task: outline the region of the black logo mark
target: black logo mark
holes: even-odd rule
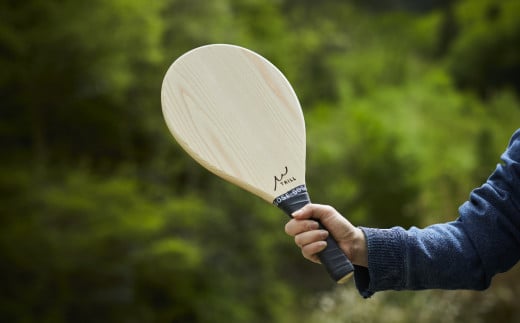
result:
[[[279,178],[276,176],[274,176],[274,191],[278,190],[277,189],[277,185],[283,186],[289,183],[296,181],[297,180],[293,177],[287,177],[289,178],[284,177],[288,174],[288,168],[289,167],[285,166],[284,171],[280,176]]]

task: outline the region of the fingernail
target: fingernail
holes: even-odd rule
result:
[[[300,210],[298,210],[296,211],[291,214],[293,216],[291,217],[296,217],[301,216],[302,212],[301,208]]]

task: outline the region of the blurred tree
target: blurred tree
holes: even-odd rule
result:
[[[492,171],[520,117],[516,71],[518,63],[518,25],[516,2],[487,0],[426,2],[394,1],[388,3],[331,1],[230,0],[208,1],[167,0],[148,2],[115,0],[86,2],[29,0],[0,2],[0,143],[3,149],[0,171],[0,273],[3,277],[0,298],[0,320],[12,322],[120,321],[127,322],[298,322],[344,318],[341,297],[325,294],[318,311],[312,311],[312,296],[334,286],[322,269],[303,260],[290,238],[283,233],[284,213],[218,179],[194,163],[171,139],[161,116],[159,94],[162,75],[174,59],[191,48],[208,43],[227,42],[249,47],[275,63],[288,76],[302,102],[308,131],[308,186],[314,202],[332,204],[357,225],[422,225],[456,218],[458,205]],[[460,311],[472,301],[483,316],[517,317],[508,295],[519,290],[513,272],[502,285],[476,297],[451,298],[449,302],[441,302],[447,294],[401,294],[378,298],[371,310],[351,316],[370,321],[391,313],[400,320],[415,319],[419,308],[427,319],[439,313],[428,304],[440,302]],[[349,307],[363,309],[374,304],[357,298],[348,298]],[[352,284],[345,289],[356,295]],[[330,301],[337,301],[338,307],[330,307]]]
[[[159,317],[170,320],[186,316],[196,316],[196,304],[188,300],[190,293],[199,298],[204,291],[204,276],[200,266],[202,251],[193,240],[180,238],[183,230],[191,230],[196,218],[205,212],[199,200],[172,200],[159,204],[148,199],[140,193],[136,182],[123,177],[106,180],[96,179],[83,171],[69,171],[67,176],[41,189],[31,188],[31,180],[25,182],[24,193],[19,195],[19,202],[3,209],[11,218],[1,229],[1,247],[3,258],[1,269],[3,277],[9,277],[2,284],[0,317],[3,321],[104,322],[135,319],[149,321]],[[199,281],[198,285],[187,285],[186,281]]]
[[[137,1],[98,1],[81,4],[73,1],[35,1],[1,3],[0,47],[3,54],[0,60],[0,67],[4,72],[0,80],[3,100],[1,124],[3,151],[13,158],[33,159],[34,164],[41,168],[50,163],[67,161],[74,162],[85,158],[97,164],[112,163],[122,159],[141,158],[146,149],[138,140],[143,134],[143,125],[138,120],[146,115],[136,96],[140,88],[148,86],[145,82],[154,69],[149,69],[160,60],[159,44],[160,36],[160,25],[158,21],[159,3],[147,4]]]
[[[517,14],[520,9],[520,3],[514,0],[510,1],[479,0],[481,1],[465,1],[458,5],[456,11],[456,19],[459,32],[448,52],[448,62],[450,70],[455,80],[461,87],[472,89],[487,98],[491,97],[495,91],[504,87],[514,89],[516,93],[520,93],[520,34],[520,24]]]

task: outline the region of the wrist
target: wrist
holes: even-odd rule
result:
[[[359,228],[356,227],[354,231],[355,231],[354,238],[350,245],[350,259],[352,263],[359,266],[368,267],[368,255],[366,239],[364,232]]]

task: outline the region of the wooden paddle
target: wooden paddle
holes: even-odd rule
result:
[[[306,138],[304,118],[298,99],[289,82],[277,68],[263,57],[247,49],[233,45],[213,44],[194,49],[184,54],[171,65],[163,80],[161,97],[163,113],[170,132],[187,153],[211,172],[277,206],[290,216],[294,212],[310,202],[305,183]],[[339,283],[347,281],[354,271],[351,263],[329,234],[326,249],[319,254],[320,260],[334,280]]]

